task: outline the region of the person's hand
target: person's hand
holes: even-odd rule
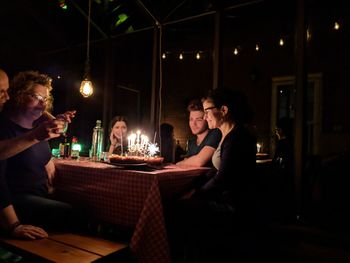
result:
[[[114,135],[113,132],[111,132],[110,137],[111,145],[114,145],[114,147],[117,143],[117,139]]]
[[[72,111],[67,111],[62,114],[58,114],[56,117],[57,119],[61,119],[67,121],[65,122],[71,123],[72,119],[75,117],[76,111],[77,110],[70,110]]]
[[[66,123],[64,120],[55,119],[42,122],[34,129],[32,131],[33,136],[36,140],[41,141],[59,137],[62,133],[59,131],[63,131],[65,127]]]
[[[24,225],[21,224],[14,228],[10,235],[15,238],[22,239],[27,239],[31,240],[38,239],[47,238],[48,236],[47,232],[43,229],[42,228],[30,225]]]

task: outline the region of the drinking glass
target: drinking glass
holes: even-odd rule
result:
[[[58,118],[58,120],[60,120],[64,122],[63,127],[62,129],[58,129],[57,128],[56,133],[62,134],[66,134],[66,133],[68,129],[68,122],[65,120],[61,118]]]

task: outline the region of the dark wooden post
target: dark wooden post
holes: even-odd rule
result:
[[[216,89],[221,86],[223,81],[222,78],[222,59],[223,55],[222,44],[222,11],[219,9],[217,9],[215,15],[214,36],[213,58],[213,84],[212,89]]]
[[[295,62],[296,67],[295,72],[296,75],[295,80],[296,95],[295,106],[295,185],[296,195],[297,215],[301,214],[302,204],[302,176],[304,168],[306,153],[306,103],[307,81],[307,70],[305,64],[306,29],[305,16],[305,5],[304,0],[297,0],[297,7],[296,21],[295,34]]]

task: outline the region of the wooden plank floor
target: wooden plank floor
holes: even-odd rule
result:
[[[27,256],[39,260],[36,262],[77,263],[86,263],[95,261],[113,253],[115,253],[127,247],[127,244],[110,241],[95,237],[80,235],[69,233],[58,233],[49,235],[49,238],[37,240],[18,240],[14,239],[0,238],[0,242],[14,252],[25,257]]]

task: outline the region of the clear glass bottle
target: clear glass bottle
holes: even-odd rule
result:
[[[102,127],[102,123],[100,119],[96,121],[96,125],[93,129],[92,141],[91,152],[91,156],[92,160],[97,161],[101,160],[100,159],[101,152],[103,152],[103,151],[104,131]]]

